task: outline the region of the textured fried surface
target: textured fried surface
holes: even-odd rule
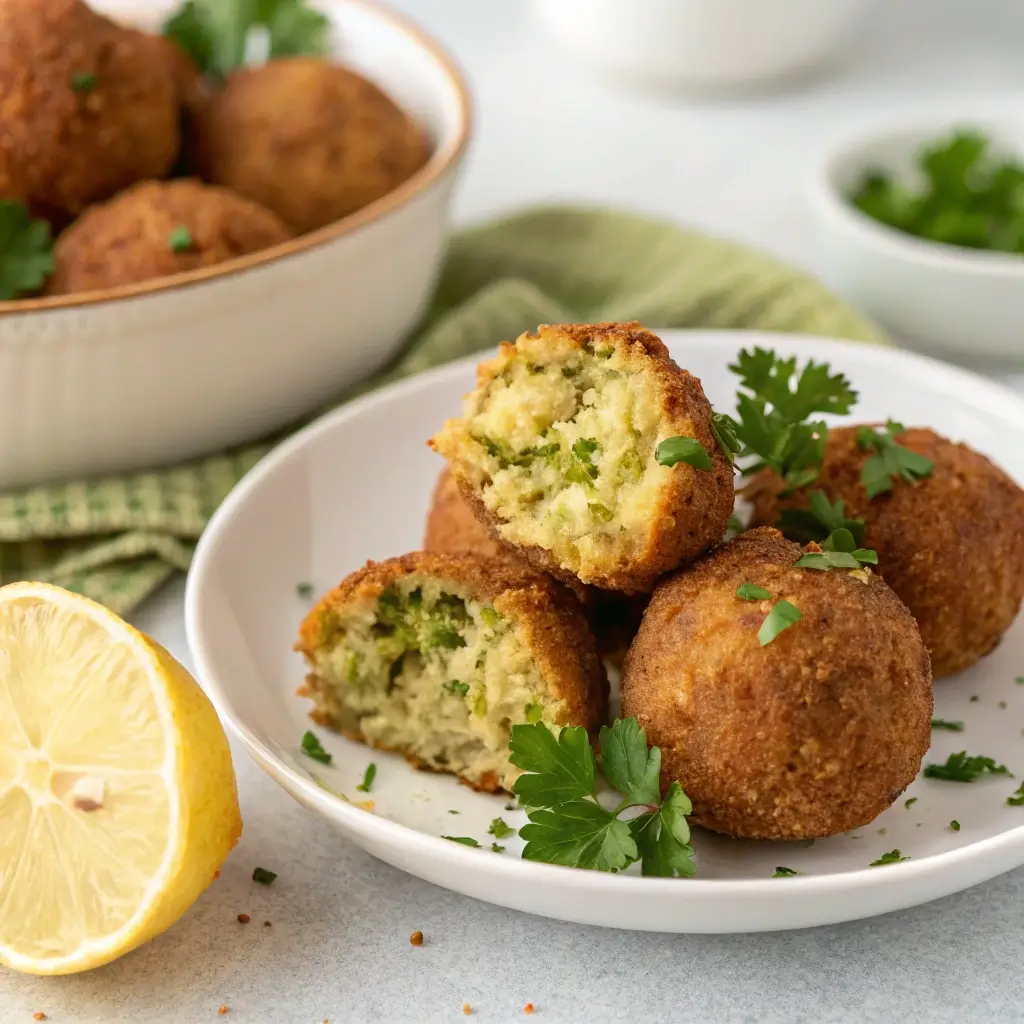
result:
[[[691,821],[735,837],[774,839],[822,838],[868,823],[893,802],[915,777],[930,742],[932,699],[929,658],[911,615],[880,577],[870,576],[867,585],[845,571],[823,572],[792,567],[802,550],[772,529],[749,530],[693,566],[666,579],[656,589],[622,671],[623,715],[636,716],[662,754],[662,786],[678,779],[695,806]],[[770,607],[781,598],[801,609],[804,618],[761,648],[756,635]],[[742,583],[752,583],[771,591],[772,601],[748,602],[735,596]]]
[[[860,471],[870,455],[856,444],[856,426],[831,429],[823,472],[816,484],[833,501],[842,497],[848,514],[866,520],[865,544],[879,553],[879,571],[917,620],[923,638],[929,650],[936,679],[962,671],[992,650],[1018,614],[1024,592],[1024,491],[987,458],[963,444],[957,444],[925,428],[912,428],[896,438],[901,445],[934,461],[933,475],[912,484],[896,479],[892,491],[869,500],[860,481]],[[778,499],[775,477],[764,472],[752,481],[748,494],[754,506],[754,523],[774,526],[784,505],[807,507],[804,491],[783,500]]]
[[[194,123],[194,160],[202,178],[230,188],[277,213],[300,234],[340,219],[392,191],[428,161],[429,147],[424,131],[379,88],[352,71],[315,57],[292,57],[233,72],[222,90],[200,109]]]
[[[711,408],[698,379],[676,365],[660,338],[636,323],[540,325],[536,334],[523,334],[517,343],[503,342],[496,358],[479,365],[477,393],[483,393],[516,353],[516,346],[528,339],[568,341],[573,350],[589,353],[596,342],[610,346],[623,356],[631,370],[648,375],[661,402],[662,437],[681,435],[697,438],[712,459],[714,468],[706,472],[681,462],[673,468],[651,515],[643,549],[639,554],[616,551],[581,582],[631,595],[651,591],[658,576],[692,559],[722,539],[734,506],[733,470],[720,451],[711,429]],[[502,522],[485,505],[479,488],[473,483],[475,445],[462,442],[457,421],[450,421],[430,443],[447,458],[465,501],[494,534],[501,535]],[[537,546],[517,546],[520,555],[536,567],[570,583],[580,578],[550,550]]]
[[[177,89],[165,62],[153,59],[153,50],[138,32],[123,29],[91,11],[81,0],[3,0],[0,9],[0,198],[24,200],[36,213],[64,223],[89,206],[142,179],[160,177],[170,169],[180,146]],[[76,92],[72,84],[76,75],[95,75],[94,87]]]
[[[575,596],[546,576],[522,569],[516,562],[484,558],[467,554],[451,555],[416,552],[377,563],[369,562],[320,599],[302,623],[296,648],[311,660],[316,648],[324,642],[331,618],[349,605],[374,603],[393,582],[413,572],[463,587],[472,599],[489,604],[513,622],[520,642],[527,648],[555,699],[565,703],[564,719],[560,724],[584,726],[594,734],[607,719],[608,685],[606,672]],[[496,778],[492,784],[474,782],[474,787],[493,791],[499,789]],[[315,692],[320,680],[310,675],[306,685]],[[366,740],[361,734],[348,734],[350,739]]]
[[[291,232],[275,214],[227,190],[186,179],[163,182],[144,182],[129,189],[108,202],[92,207],[60,235],[55,247],[55,271],[47,286],[48,294],[66,294],[106,288],[141,281],[216,264],[288,240]],[[185,226],[193,242],[189,249],[176,253],[169,244],[173,231]]]

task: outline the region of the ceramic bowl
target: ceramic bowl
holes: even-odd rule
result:
[[[404,18],[357,0],[337,0],[325,9],[332,19],[336,59],[376,82],[425,126],[434,144],[429,162],[399,188],[349,217],[292,241],[212,267],[105,291],[0,304],[0,489],[62,478],[141,469],[181,460],[263,435],[310,411],[393,356],[425,308],[440,267],[454,183],[470,136],[470,103],[462,75],[437,44]],[[142,28],[160,24],[159,10],[147,3]],[[107,4],[103,12],[124,15],[126,4]]]
[[[1007,152],[1024,158],[1024,122],[973,117],[953,119],[947,114],[862,132],[829,146],[813,173],[809,187],[810,204],[827,279],[852,302],[914,347],[967,362],[1007,361],[1024,363],[1024,256],[963,248],[920,239],[889,227],[861,213],[847,199],[867,170],[880,169],[912,184],[915,179],[915,156],[921,147],[961,126],[979,127]]]

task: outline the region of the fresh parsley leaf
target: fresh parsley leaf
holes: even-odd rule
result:
[[[808,509],[787,508],[782,510],[777,526],[789,539],[802,543],[813,541],[823,541],[838,530],[846,530],[852,535],[856,547],[863,543],[865,527],[864,519],[846,518],[843,499],[838,499],[833,505],[824,492],[816,489],[808,492]]]
[[[183,4],[163,23],[162,34],[175,42],[185,53],[189,55],[201,71],[212,71],[214,54],[216,46],[213,26],[203,10],[195,0],[184,0]]]
[[[168,239],[168,246],[173,253],[180,254],[189,251],[193,246],[193,238],[188,228],[183,225],[179,225],[172,230]]]
[[[959,832],[961,829],[961,825],[959,821],[954,819],[949,822],[949,827],[951,831],[955,832]]]
[[[466,697],[470,689],[469,684],[458,680],[451,680],[442,684],[442,689],[449,694],[462,698]]]
[[[264,869],[260,867],[256,867],[253,872],[252,879],[254,882],[265,885],[271,885],[278,876],[277,873]]]
[[[931,728],[934,730],[942,730],[954,732],[964,732],[964,722],[939,719],[931,719]]]
[[[492,835],[497,839],[507,838],[506,837],[515,833],[515,829],[505,823],[503,819],[499,817],[492,820],[487,832]]]
[[[1024,676],[1017,676],[1014,680],[1015,683],[1019,685],[1024,685]]]
[[[1022,784],[1012,795],[1007,798],[1006,803],[1011,806],[1024,806],[1024,784]]]
[[[752,353],[745,349],[740,352],[736,363],[728,368],[740,377],[740,386],[775,408],[788,423],[799,423],[815,412],[841,414],[848,413],[858,396],[842,373],[832,374],[828,365],[809,360],[797,377],[797,357],[782,358],[773,351],[756,347]]]
[[[912,805],[918,801],[918,798],[912,797],[907,799],[904,803],[904,807],[909,810]]]
[[[272,60],[295,55],[325,55],[329,50],[330,20],[326,15],[310,7],[302,0],[263,0],[267,11],[262,14],[261,21],[268,30],[270,43],[268,56]]]
[[[551,807],[593,795],[595,787],[595,762],[586,729],[582,727],[564,727],[556,738],[544,723],[531,725],[513,725],[509,747],[511,763],[527,773],[519,777],[513,785],[513,791],[525,807]]]
[[[904,432],[903,424],[888,420],[883,431],[876,431],[868,427],[862,427],[857,429],[857,443],[863,450],[873,450],[874,454],[865,462],[861,472],[861,480],[869,499],[892,489],[894,479],[899,478],[911,483],[929,476],[934,468],[933,462],[925,457],[906,449],[895,441],[895,437]]]
[[[1005,775],[1012,776],[1007,767],[996,763],[992,758],[983,756],[968,756],[964,750],[950,755],[944,764],[927,764],[924,770],[924,777],[954,782],[971,783],[984,775]]]
[[[771,592],[764,588],[750,583],[744,583],[736,590],[736,596],[742,600],[751,601],[757,601],[768,600],[772,597]]]
[[[306,731],[301,740],[301,748],[307,756],[325,765],[330,765],[332,761],[332,755],[323,748],[317,736],[311,731]]]
[[[33,220],[24,204],[16,201],[0,200],[0,300],[9,300],[37,291],[54,269],[52,238],[50,225],[45,220]]]
[[[648,749],[646,734],[634,717],[615,721],[611,727],[603,726],[600,732],[600,769],[606,780],[632,804],[657,804],[660,799],[660,781],[661,755],[659,747]]]
[[[314,593],[314,588],[312,584],[308,582],[301,582],[296,585],[296,592],[299,597],[304,599],[308,599],[312,597]]]
[[[800,873],[795,870],[784,866],[776,867],[772,877],[789,877],[796,876]]]
[[[733,417],[721,413],[713,412],[711,418],[711,427],[713,435],[720,450],[730,465],[734,464],[735,458],[743,449],[743,445],[737,434],[737,424]]]
[[[490,848],[492,852],[499,853],[505,853],[506,847],[502,846],[493,841]]]
[[[470,847],[479,848],[480,844],[476,839],[469,837],[458,837],[454,836],[444,835],[441,838]]]
[[[714,467],[711,457],[701,443],[694,438],[683,436],[675,436],[664,440],[659,443],[656,452],[656,459],[662,466],[673,467],[679,463],[684,462],[698,469],[709,471]]]
[[[629,821],[629,827],[641,859],[641,867],[643,876],[666,877],[691,877],[696,874],[696,866],[693,860],[694,852],[690,842],[690,831],[686,816],[692,812],[692,804],[683,792],[678,781],[673,780],[659,809],[639,816]]]
[[[880,858],[872,862],[869,866],[871,867],[887,865],[909,860],[911,858],[903,855],[899,849],[895,849],[887,853],[884,853]]]
[[[361,784],[357,785],[356,790],[367,793],[371,791],[377,770],[376,764],[371,762],[365,770],[363,780]]]
[[[77,72],[72,75],[71,82],[71,87],[73,91],[79,94],[86,94],[91,92],[95,89],[97,82],[97,76],[91,72]]]
[[[620,820],[611,812],[591,800],[574,799],[551,808],[535,809],[528,813],[530,823],[521,828],[519,834],[526,842],[522,855],[524,859],[611,872],[621,870],[637,859],[637,846],[632,836],[629,823]]]
[[[782,599],[773,607],[764,620],[759,630],[758,635],[759,645],[764,646],[770,643],[782,632],[801,620],[803,616],[801,611],[788,601]]]

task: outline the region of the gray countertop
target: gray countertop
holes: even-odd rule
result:
[[[1024,1022],[1024,869],[936,903],[880,918],[810,931],[744,936],[667,936],[586,928],[531,917],[472,901],[404,875],[356,849],[291,800],[236,747],[245,834],[218,881],[169,933],[109,967],[82,976],[36,980],[0,970],[0,1023],[28,1022],[37,1010],[60,1024],[187,1024],[217,1021],[278,1024],[459,1021],[468,1001],[478,1021],[778,1022],[782,1024]],[[594,83],[549,52],[536,53],[525,4],[487,4],[474,0],[401,0],[398,4],[446,42],[465,65],[477,96],[480,128],[457,205],[462,220],[539,200],[558,198],[632,205],[766,247],[815,270],[815,254],[800,202],[800,181],[808,158],[827,132],[900,104],[970,98],[1019,103],[1024,97],[1024,6],[1014,1],[907,0],[881,5],[850,60],[836,75],[787,96],[703,104],[627,96]],[[136,619],[187,663],[179,584],[167,588]],[[280,873],[270,888],[249,881],[255,865]],[[427,937],[421,949],[408,943],[417,928]],[[600,162],[586,155],[605,139]]]

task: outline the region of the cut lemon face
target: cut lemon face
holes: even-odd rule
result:
[[[66,974],[106,964],[170,927],[209,884],[240,835],[241,823],[228,742],[214,710],[194,680],[167,652],[106,609],[85,598],[45,584],[19,583],[0,588],[0,964],[34,974]]]

